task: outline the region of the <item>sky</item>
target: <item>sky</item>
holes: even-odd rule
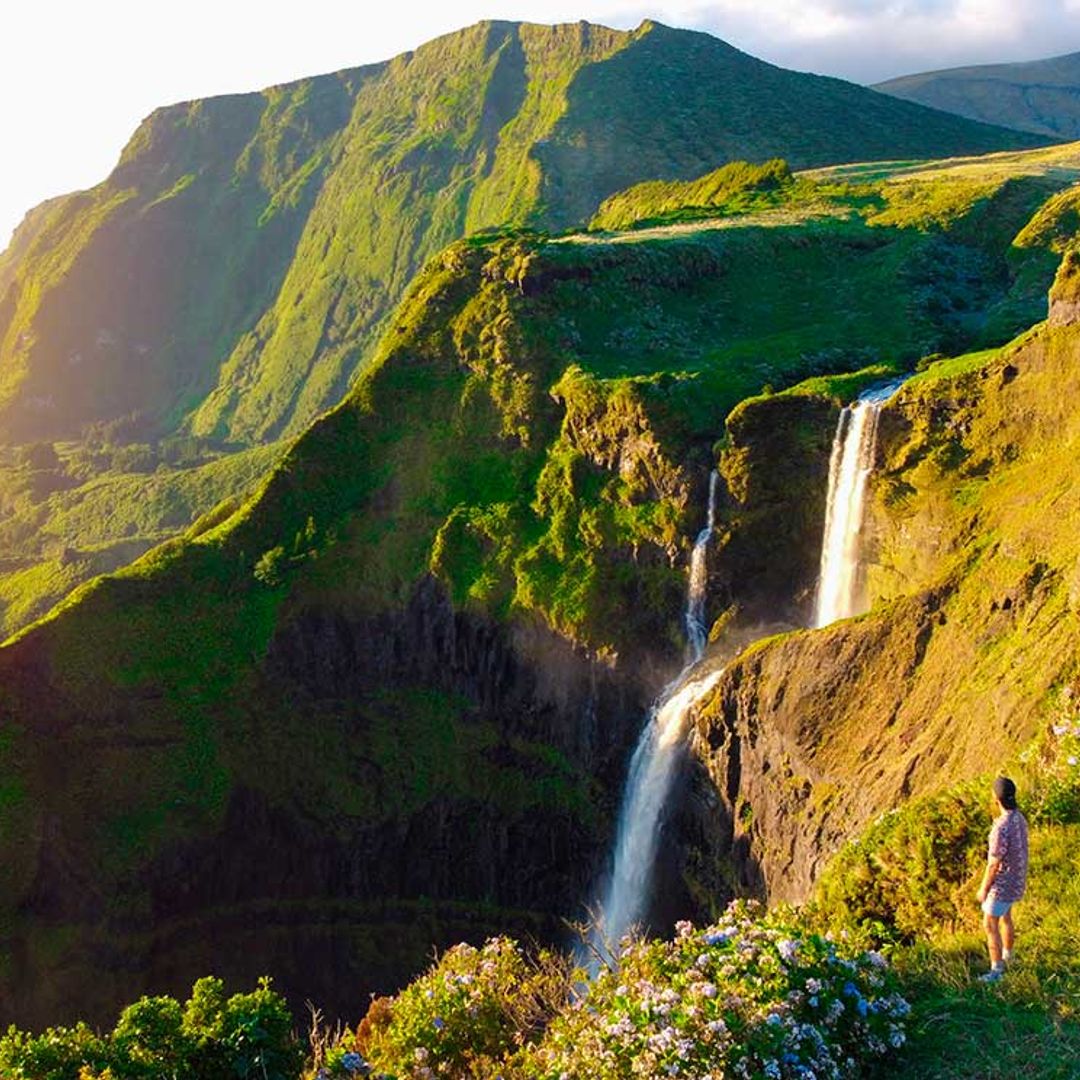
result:
[[[132,0],[5,0],[0,20],[0,248],[28,209],[49,197],[90,186],[105,178],[140,120],[159,105],[222,93],[257,89],[292,79],[388,58],[436,36],[485,18],[556,22],[583,19],[629,29],[648,17],[670,25],[705,30],[758,57],[784,66],[868,82],[919,71],[964,64],[1033,59],[1080,50],[1080,0],[685,0],[650,3],[628,0],[400,0],[375,5],[369,0],[189,0],[174,5]]]

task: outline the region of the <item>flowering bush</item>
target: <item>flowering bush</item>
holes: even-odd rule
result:
[[[903,1044],[908,1003],[897,994],[890,967],[884,957],[810,934],[782,914],[765,915],[758,906],[734,904],[719,923],[700,931],[682,922],[673,941],[625,941],[618,971],[605,969],[591,979],[549,956],[534,964],[507,938],[495,938],[480,950],[463,945],[449,951],[435,967],[393,999],[378,999],[354,1036],[350,1032],[326,1058],[324,1077],[347,1076],[340,1055],[347,1048],[363,1062],[363,1075],[415,1080],[482,1078],[486,1080],[620,1080],[673,1076],[694,1080],[823,1080],[864,1075],[866,1064]]]
[[[903,1044],[908,1003],[896,993],[887,961],[878,953],[852,951],[742,903],[732,905],[719,923],[700,931],[682,922],[673,941],[626,942],[618,971],[603,970],[577,1001],[554,1019],[541,1043],[519,1055],[520,1075],[548,1080],[614,1080],[632,1077],[818,1079],[861,1076],[868,1062]]]
[[[1060,690],[1054,699],[1049,728],[1042,742],[1025,754],[1025,766],[1035,768],[1036,774],[1026,798],[1028,816],[1034,824],[1068,824],[1080,822],[1080,691],[1068,684]]]
[[[476,1077],[490,1080],[497,1072],[496,1065],[531,1035],[548,1011],[547,1001],[565,992],[567,967],[548,954],[542,954],[538,962],[529,961],[517,944],[504,936],[489,940],[481,949],[463,943],[449,950],[429,972],[413,982],[394,999],[376,999],[354,1037],[353,1048],[376,1069],[396,1076],[426,1080],[436,1077]],[[327,1075],[348,1075],[339,1069]]]

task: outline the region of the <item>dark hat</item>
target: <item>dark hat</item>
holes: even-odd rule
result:
[[[1006,809],[1015,809],[1017,805],[1016,802],[1016,788],[1015,784],[1011,779],[1002,776],[994,780],[993,787],[993,792],[1001,804]]]

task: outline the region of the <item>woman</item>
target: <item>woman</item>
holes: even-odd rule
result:
[[[977,893],[983,911],[991,968],[989,972],[980,977],[983,982],[994,982],[1000,979],[1012,958],[1014,939],[1014,930],[1011,911],[1013,904],[1021,900],[1025,892],[1028,861],[1028,828],[1026,820],[1017,807],[1015,785],[1010,778],[1000,777],[994,781],[993,790],[996,814],[989,836],[987,866]]]

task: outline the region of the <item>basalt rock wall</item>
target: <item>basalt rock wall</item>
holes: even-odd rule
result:
[[[24,839],[11,873],[23,883],[5,929],[7,963],[0,989],[3,1021],[33,1026],[77,1016],[107,1023],[119,1005],[141,992],[184,992],[199,976],[213,971],[242,984],[270,969],[298,1009],[308,998],[347,1020],[369,992],[391,990],[422,967],[432,947],[506,930],[558,940],[567,932],[560,919],[579,911],[605,850],[628,751],[654,687],[648,674],[629,674],[576,648],[535,622],[500,624],[455,610],[437,581],[425,579],[401,609],[367,617],[309,608],[282,622],[257,672],[225,706],[210,707],[219,790],[196,824],[181,792],[155,830],[136,818],[139,799],[129,791],[107,789],[119,770],[157,786],[169,755],[191,754],[191,740],[146,699],[141,707],[75,711],[50,682],[47,666],[28,641],[17,676],[7,680],[9,697],[33,694],[44,706],[40,730],[24,731],[19,752],[33,762],[33,803],[20,823]],[[59,764],[49,747],[61,740],[78,759]],[[105,833],[84,823],[92,815],[105,819]],[[72,815],[80,800],[93,810]]]

